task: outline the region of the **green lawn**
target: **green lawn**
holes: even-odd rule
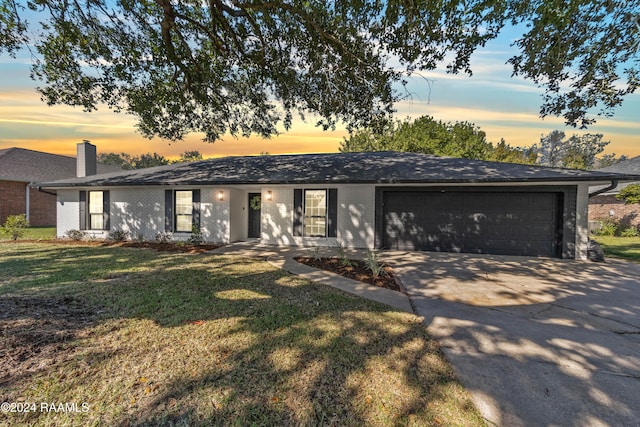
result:
[[[23,240],[48,240],[56,238],[56,227],[29,227],[24,230],[25,232],[24,236],[19,239]],[[0,241],[5,240],[10,240],[10,236],[4,233],[0,232]]]
[[[605,256],[609,257],[620,258],[637,262],[640,262],[640,237],[624,237],[602,236],[591,236],[591,238],[600,244],[604,250]]]
[[[0,387],[0,402],[37,403],[35,413],[0,413],[0,425],[168,425],[381,425],[483,425],[483,421],[438,348],[417,317],[292,276],[263,261],[226,256],[159,253],[147,249],[49,244],[0,243]],[[41,411],[41,402],[75,403],[80,410],[76,413]]]

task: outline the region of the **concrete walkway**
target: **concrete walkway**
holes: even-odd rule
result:
[[[442,345],[443,350],[478,407],[490,425],[511,426],[640,426],[640,265],[614,261],[604,264],[566,260],[388,251],[382,253],[383,260],[392,266],[408,292],[410,299],[404,294],[371,286],[297,263],[292,257],[312,255],[311,248],[288,248],[260,245],[254,241],[223,246],[213,252],[261,258],[294,274],[318,282],[422,316],[429,331]],[[364,258],[364,251],[348,251],[348,257]],[[322,249],[322,256],[334,256],[336,249]]]

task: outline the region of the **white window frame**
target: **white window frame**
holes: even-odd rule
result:
[[[326,238],[328,234],[328,189],[303,189],[303,213],[302,217],[303,227],[303,237],[317,237]],[[319,193],[324,193],[324,206],[310,206],[307,202],[307,194],[312,192]],[[324,227],[321,234],[315,233],[312,232],[319,230],[319,223],[324,222]],[[324,209],[324,214],[322,215],[318,214]],[[318,209],[318,213],[314,211]]]
[[[104,230],[104,191],[88,191],[88,221],[89,223],[87,228],[90,230]],[[94,197],[99,200],[93,201]]]
[[[180,232],[191,233],[193,228],[193,190],[176,190],[174,193],[174,232]],[[179,195],[184,196],[188,193],[190,202],[178,204],[179,199]]]

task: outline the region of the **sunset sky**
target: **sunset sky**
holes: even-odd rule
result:
[[[183,141],[172,143],[159,139],[147,140],[135,131],[135,117],[110,112],[106,107],[97,112],[85,113],[80,109],[63,106],[49,107],[41,101],[35,89],[38,84],[29,78],[30,56],[24,52],[16,59],[0,55],[0,148],[18,147],[74,156],[76,143],[86,139],[97,145],[98,152],[124,152],[135,155],[153,151],[172,159],[184,151],[198,150],[206,157],[268,153],[335,152],[346,133],[343,128],[327,133],[313,126],[313,118],[307,123],[295,122],[292,131],[267,140],[256,137],[236,139],[229,137],[213,144],[203,143],[199,134],[190,135]],[[569,135],[587,131],[565,127],[562,119],[556,118],[541,119],[538,114],[542,92],[532,84],[519,78],[511,78],[511,68],[504,62],[516,52],[509,45],[517,35],[512,31],[501,36],[476,53],[472,59],[473,76],[462,75],[449,75],[438,70],[411,77],[406,100],[397,104],[397,118],[430,115],[442,121],[470,121],[486,132],[488,141],[499,142],[502,137],[511,145],[526,146],[539,142],[540,137],[555,129],[563,130]],[[601,118],[587,132],[604,134],[604,139],[612,142],[604,152],[640,156],[640,93],[628,97],[612,118]]]

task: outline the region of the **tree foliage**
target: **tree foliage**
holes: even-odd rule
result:
[[[98,162],[106,164],[114,165],[126,170],[140,169],[157,166],[167,165],[171,163],[170,161],[163,156],[156,153],[151,154],[151,153],[142,154],[138,156],[132,156],[123,152],[121,153],[107,153],[99,154],[97,158]]]
[[[486,160],[501,162],[528,164],[534,164],[536,159],[536,154],[531,148],[513,147],[506,143],[504,139],[501,139],[501,141],[495,145],[491,154]]]
[[[615,197],[619,200],[625,201],[625,204],[640,204],[640,184],[631,184],[621,189],[619,193]]]
[[[167,165],[173,163],[178,163],[191,162],[203,160],[202,154],[196,150],[182,152],[178,159],[173,161],[168,159],[163,156],[156,153],[148,153],[137,156],[132,156],[126,153],[102,153],[97,156],[97,161],[101,163],[120,167],[126,170],[140,169],[150,167]]]
[[[457,0],[430,2],[399,0],[281,0],[277,1],[207,0],[94,0],[82,1],[36,0],[0,0],[0,52],[14,54],[22,45],[35,46],[32,76],[44,83],[39,92],[48,104],[69,104],[92,111],[102,104],[135,115],[142,134],[177,140],[190,132],[202,132],[210,142],[225,134],[273,136],[281,124],[288,130],[295,114],[312,114],[325,129],[342,120],[352,129],[364,127],[392,113],[394,103],[406,95],[401,86],[413,73],[444,66],[450,73],[471,72],[471,55],[508,25],[526,29],[514,44],[518,51],[510,60],[514,74],[532,80],[545,90],[540,115],[562,115],[570,125],[590,125],[594,108],[607,115],[638,87],[638,63],[640,0],[523,0],[519,1]],[[26,15],[43,25],[27,25]]]
[[[540,138],[540,143],[533,146],[532,150],[536,153],[537,157],[536,163],[544,166],[559,167],[577,169],[593,169],[600,164],[598,156],[611,141],[602,141],[603,134],[585,134],[581,136],[575,134],[568,138],[565,138],[565,133],[559,130],[555,130]],[[615,158],[615,154],[608,156],[606,161],[613,161],[611,157]]]
[[[344,152],[363,151],[389,151],[412,152],[462,158],[520,163],[531,163],[535,160],[527,150],[509,146],[504,140],[495,146],[486,140],[486,133],[472,123],[466,122],[447,123],[442,121],[436,121],[432,116],[423,116],[413,120],[408,119],[402,122],[398,121],[393,125],[387,125],[380,130],[368,129],[356,131],[349,138],[345,138],[341,143],[340,150]]]
[[[610,154],[605,154],[597,158],[593,167],[593,169],[599,169],[607,167],[612,166],[620,162],[628,160],[628,156],[624,155],[617,157],[616,153],[608,153]]]
[[[202,154],[198,151],[197,150],[193,150],[191,151],[186,151],[182,153],[181,152],[179,159],[175,162],[178,163],[191,162],[200,161],[204,159]]]
[[[121,153],[99,153],[97,156],[97,162],[99,163],[116,166],[126,170],[134,169],[133,164],[133,160],[131,156],[123,152]]]

